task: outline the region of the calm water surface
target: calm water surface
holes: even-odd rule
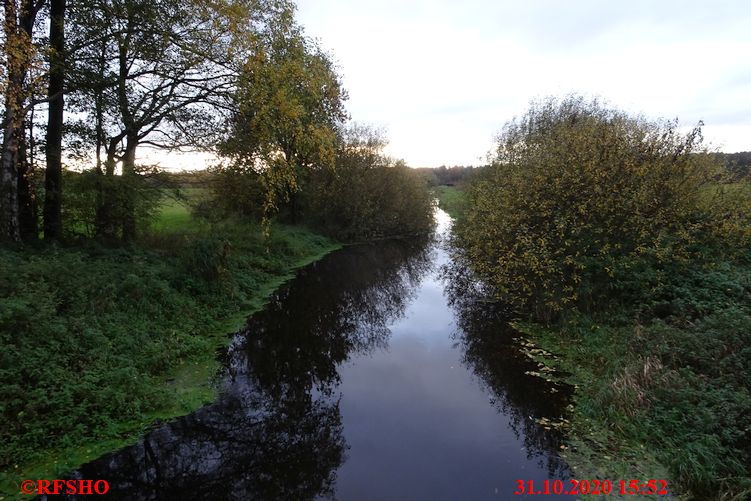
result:
[[[524,373],[537,368],[514,348],[513,333],[505,324],[503,314],[481,298],[470,279],[451,263],[440,236],[445,235],[450,221],[444,212],[438,211],[438,238],[430,241],[373,244],[346,248],[300,271],[297,277],[276,294],[266,309],[251,317],[222,356],[225,364],[218,400],[190,415],[154,429],[140,443],[89,463],[74,474],[79,478],[108,480],[112,486],[108,498],[136,500],[229,499],[454,500],[523,499],[513,494],[519,479],[531,480],[540,488],[544,480],[567,479],[570,473],[557,454],[559,437],[537,424],[535,418],[561,416],[568,391]],[[537,499],[557,499],[550,494]]]

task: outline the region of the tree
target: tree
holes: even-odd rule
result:
[[[428,233],[432,227],[433,217],[433,206],[427,183],[421,174],[405,165],[403,161],[396,161],[387,157],[382,151],[387,143],[382,131],[366,126],[354,124],[341,130],[336,153],[335,169],[324,169],[312,173],[307,188],[303,191],[307,219],[323,231],[341,240],[352,241],[381,238],[410,236]]]
[[[187,125],[181,119],[190,115],[189,106],[202,104],[211,94],[211,81],[213,74],[204,74],[204,59],[195,56],[196,33],[201,33],[200,20],[196,18],[190,3],[165,1],[147,2],[130,1],[102,1],[83,7],[87,10],[78,14],[87,21],[78,34],[87,50],[77,62],[86,69],[80,73],[89,79],[76,82],[76,87],[94,94],[95,136],[99,148],[104,147],[104,174],[111,179],[101,187],[99,233],[112,239],[118,232],[125,241],[135,236],[135,213],[133,183],[136,172],[136,148],[145,142],[157,147],[178,147],[182,144],[179,127]],[[117,183],[113,180],[118,162],[121,166],[122,182]]]
[[[257,39],[250,58],[245,62],[235,96],[236,113],[232,121],[232,132],[220,150],[229,160],[245,170],[260,173],[266,194],[264,213],[267,217],[279,209],[281,203],[290,202],[293,222],[297,217],[298,210],[296,194],[300,189],[306,171],[334,167],[337,127],[347,117],[343,104],[347,96],[330,59],[289,17],[273,27],[266,35]]]
[[[48,94],[49,105],[46,144],[45,196],[44,201],[44,233],[45,239],[59,239],[62,235],[61,203],[63,115],[64,111],[64,89],[65,69],[64,44],[65,40],[64,31],[66,0],[51,0],[49,23],[50,59]]]
[[[235,54],[242,53],[249,37],[272,11],[286,8],[284,2],[225,2],[161,0],[156,2],[137,0],[97,0],[81,4],[73,13],[77,20],[75,72],[78,78],[72,83],[78,94],[76,101],[77,109],[88,114],[94,129],[81,127],[88,135],[84,144],[96,144],[98,170],[102,176],[98,227],[101,235],[112,238],[118,235],[127,240],[135,236],[134,184],[137,180],[136,152],[139,145],[168,150],[212,148],[224,109],[228,109],[230,92],[235,87],[238,71],[234,60]],[[238,18],[244,21],[229,34],[221,29],[229,23],[226,16],[243,6],[248,10]],[[115,179],[118,165],[122,175]]]
[[[24,190],[28,188],[26,177],[27,169],[23,159],[26,116],[33,105],[32,82],[27,81],[37,53],[32,39],[34,26],[38,13],[44,4],[44,0],[4,0],[4,35],[5,71],[7,78],[4,85],[5,111],[3,118],[3,138],[0,165],[0,239],[20,241],[22,233],[19,199],[24,199],[24,193],[19,194],[19,185]]]
[[[562,100],[549,99],[532,105],[525,115],[506,124],[499,136],[494,163],[473,186],[465,224],[458,228],[459,244],[471,265],[496,291],[500,298],[519,308],[530,310],[539,320],[549,320],[566,306],[589,309],[597,301],[622,299],[636,277],[635,270],[649,265],[658,268],[702,258],[707,247],[712,247],[714,256],[744,247],[749,238],[748,203],[728,198],[744,196],[743,190],[722,193],[722,167],[702,148],[700,127],[681,135],[675,122],[649,121],[574,95]]]

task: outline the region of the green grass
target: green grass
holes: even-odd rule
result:
[[[615,402],[606,405],[601,400],[602,395],[608,394],[612,382],[635,355],[627,348],[630,329],[625,326],[602,326],[588,319],[581,323],[551,328],[532,323],[520,322],[513,324],[526,338],[552,355],[546,356],[538,354],[535,359],[558,372],[568,375],[561,380],[575,387],[574,406],[567,431],[566,450],[561,454],[572,469],[574,478],[610,480],[616,485],[618,480],[640,479],[668,479],[668,469],[656,456],[650,441],[638,439],[639,434],[624,434],[621,427],[634,424],[625,420]],[[668,488],[675,487],[670,482]]]
[[[0,416],[0,498],[14,499],[23,478],[54,478],[110,450],[131,443],[157,419],[167,419],[190,412],[215,398],[213,379],[219,367],[215,358],[216,348],[225,344],[247,315],[261,308],[272,292],[292,276],[294,270],[339,247],[336,243],[301,227],[275,226],[269,238],[263,238],[260,226],[231,220],[214,226],[194,221],[178,203],[162,205],[155,232],[138,244],[125,249],[106,248],[93,244],[71,248],[60,247],[0,249]]]
[[[564,454],[579,478],[622,479],[668,479],[670,489],[690,499],[746,500],[751,496],[751,392],[751,265],[740,263],[723,263],[692,270],[691,275],[671,276],[655,295],[657,301],[647,298],[634,308],[620,308],[595,314],[570,314],[567,319],[548,327],[528,322],[518,322],[515,326],[537,345],[556,356],[544,357],[539,361],[569,374],[564,380],[576,387],[569,447]]]
[[[203,221],[193,218],[191,212],[191,205],[200,201],[202,197],[206,195],[207,190],[200,188],[184,188],[179,190],[179,195],[166,191],[156,212],[155,218],[151,226],[151,230],[157,233],[172,233],[202,231],[207,229],[207,224]]]
[[[434,190],[439,202],[439,207],[444,210],[450,215],[455,218],[460,218],[466,207],[466,192],[459,188],[452,186],[447,186],[441,185],[435,187]]]

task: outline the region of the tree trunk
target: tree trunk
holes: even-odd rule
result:
[[[22,102],[23,74],[21,70],[23,66],[23,56],[21,50],[24,44],[19,40],[18,25],[18,14],[15,0],[4,0],[4,9],[5,17],[4,30],[6,42],[6,65],[8,73],[8,79],[5,92],[5,121],[3,125],[3,140],[0,165],[0,240],[20,241],[19,211],[18,198],[18,169],[19,131],[22,127]]]
[[[0,171],[0,240],[20,241],[19,209],[18,200],[18,175],[17,170],[18,140],[12,122],[16,120],[15,115],[18,111],[6,101],[6,115],[7,123],[4,129],[1,170]]]
[[[17,196],[19,207],[19,230],[22,241],[36,240],[38,236],[37,210],[32,176],[34,167],[32,155],[33,139],[33,104],[30,109],[30,118],[28,142],[26,136],[26,120],[25,113],[18,117],[21,122],[17,132],[18,142],[17,168],[18,184]],[[20,68],[22,85],[25,80],[31,65],[31,55],[33,31],[37,13],[41,5],[36,3],[32,0],[22,0],[22,8],[19,14],[19,25],[23,37],[22,41],[28,51]],[[27,95],[20,96],[19,108],[23,108]]]
[[[116,162],[115,153],[117,146],[117,140],[111,140],[107,150],[107,155],[104,164],[104,172],[99,171],[99,181],[97,199],[96,228],[97,236],[106,240],[112,241],[116,239],[117,235],[115,220],[115,208],[117,204],[118,192],[115,188],[115,168]]]
[[[26,139],[23,135],[19,140],[18,167],[18,196],[20,236],[23,241],[30,241],[38,239],[37,204],[36,206],[35,192],[32,181],[33,165],[30,153],[31,144],[27,143]]]
[[[131,241],[136,238],[135,189],[135,154],[138,141],[136,136],[132,135],[128,135],[125,149],[122,161],[123,202],[122,225],[123,230],[122,235],[124,241]]]
[[[46,140],[46,163],[44,213],[44,233],[45,239],[59,239],[62,235],[62,220],[61,213],[62,191],[62,161],[61,157],[64,102],[63,88],[65,71],[64,66],[64,17],[66,5],[66,0],[50,0],[50,23],[49,28],[51,55],[50,60],[48,95],[49,100],[48,121]]]
[[[31,64],[33,49],[31,37],[38,10],[42,4],[31,0],[22,0],[19,5],[16,0],[4,0],[3,4],[5,17],[4,26],[7,81],[5,88],[5,121],[3,125],[3,140],[0,163],[0,240],[20,241],[21,237],[20,198],[26,203],[32,198],[25,165],[21,173],[23,180],[19,175],[22,143],[25,136],[25,109],[26,97],[24,83]],[[19,198],[19,188],[24,191]]]

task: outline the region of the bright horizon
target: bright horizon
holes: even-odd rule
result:
[[[497,134],[505,123],[526,111],[531,100],[574,93],[602,99],[611,106],[652,119],[677,119],[686,131],[702,120],[706,146],[725,152],[751,151],[751,70],[744,60],[751,51],[751,2],[733,0],[704,2],[634,0],[626,4],[590,0],[517,2],[489,0],[464,0],[461,4],[448,0],[391,0],[373,1],[298,0],[297,18],[308,36],[315,38],[335,62],[349,96],[345,105],[354,121],[384,128],[390,142],[385,153],[404,160],[412,167],[428,167],[483,164]],[[205,168],[213,162],[213,155],[166,153],[140,148],[138,161],[157,162],[168,170],[189,170]]]
[[[677,118],[687,130],[702,120],[705,141],[724,152],[751,151],[751,71],[745,61],[751,49],[751,3],[743,1],[700,2],[635,0],[624,4],[591,0],[514,2],[491,0],[393,0],[373,1],[298,0],[298,19],[308,34],[333,56],[350,97],[346,105],[354,121],[385,127],[390,143],[386,153],[405,160],[411,167],[435,167],[441,165],[476,165],[483,162],[496,134],[507,121],[525,112],[532,99],[576,93],[604,99],[609,105],[650,118]]]

